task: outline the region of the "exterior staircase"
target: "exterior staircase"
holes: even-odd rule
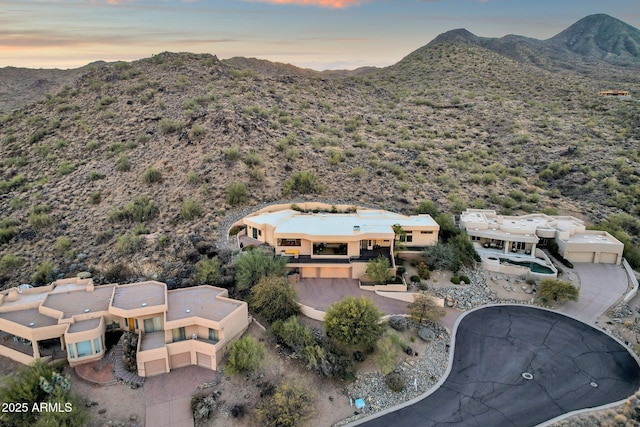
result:
[[[122,345],[119,343],[114,347],[113,362],[113,375],[119,382],[130,385],[140,387],[144,385],[145,378],[141,377],[134,373],[127,371],[124,366],[122,357],[123,353]]]

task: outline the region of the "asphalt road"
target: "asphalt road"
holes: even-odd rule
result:
[[[602,332],[576,320],[554,312],[525,306],[489,306],[470,312],[460,320],[455,335],[455,348],[450,372],[443,384],[431,394],[410,405],[370,420],[362,420],[354,424],[370,427],[409,426],[533,426],[575,410],[596,407],[626,399],[640,387],[640,367],[625,347]],[[524,379],[523,373],[530,373],[533,379]]]

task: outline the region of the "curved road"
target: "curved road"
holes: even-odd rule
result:
[[[640,365],[623,345],[597,329],[559,313],[527,306],[500,305],[480,308],[470,312],[460,319],[453,338],[455,347],[449,374],[436,390],[416,402],[373,419],[363,419],[353,424],[371,427],[406,426],[534,426],[573,411],[601,406],[626,399],[640,387]],[[532,379],[524,379],[523,373],[531,374]]]

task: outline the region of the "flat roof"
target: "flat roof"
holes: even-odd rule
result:
[[[244,218],[248,221],[258,224],[268,224],[276,228],[275,232],[282,235],[289,234],[302,234],[322,236],[356,236],[368,233],[385,235],[392,237],[394,233],[391,226],[398,224],[404,228],[409,227],[438,227],[437,223],[428,215],[408,216],[383,210],[361,210],[354,213],[305,213],[287,209],[283,211],[261,214]]]
[[[67,331],[69,333],[73,333],[91,330],[97,328],[100,324],[102,317],[91,319],[76,322],[70,325]]]
[[[26,327],[30,327],[34,328],[52,326],[58,324],[58,320],[40,313],[37,308],[8,312],[4,312],[0,313],[0,318]]]
[[[153,281],[143,282],[125,285],[121,285],[116,288],[111,306],[126,310],[138,309],[144,307],[160,306],[166,303],[165,297],[166,285],[163,283]]]
[[[79,290],[54,293],[50,293],[43,302],[42,306],[63,312],[63,317],[68,318],[75,315],[89,312],[108,311],[111,296],[115,285],[105,285],[101,286],[95,286],[93,291]]]
[[[202,318],[220,322],[238,308],[242,306],[242,302],[236,302],[218,298],[218,295],[224,292],[224,289],[206,286],[198,286],[196,287],[186,288],[174,290],[168,292],[168,310],[166,316],[166,321],[173,321],[196,316]]]
[[[8,301],[8,295],[6,294],[3,302],[0,307],[8,307],[17,306],[35,303],[40,303],[47,297],[48,293],[47,291],[39,293],[32,293],[28,294],[24,293],[18,293],[18,299],[15,301]]]
[[[571,236],[567,241],[569,243],[590,243],[588,244],[597,243],[624,245],[616,239],[611,236],[601,232],[597,232],[595,233],[577,233]]]
[[[467,234],[469,235],[493,239],[504,240],[513,242],[538,243],[539,239],[535,234],[520,234],[507,232],[497,229],[496,230],[490,229],[478,230],[472,229],[468,229]]]

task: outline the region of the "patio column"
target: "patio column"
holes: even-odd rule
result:
[[[31,341],[33,352],[34,358],[36,359],[40,358],[39,348],[38,347],[38,343],[35,339]]]
[[[510,251],[511,246],[511,242],[509,241],[504,241],[504,245],[503,250],[505,255],[508,255]]]
[[[536,245],[538,244],[534,243],[532,244],[531,255],[533,257],[535,257]]]

